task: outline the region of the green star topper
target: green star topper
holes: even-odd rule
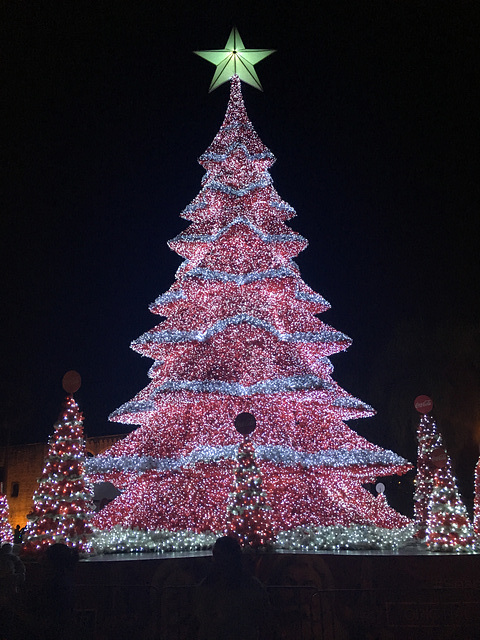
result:
[[[208,92],[210,92],[229,80],[233,75],[237,74],[242,81],[262,91],[262,87],[254,67],[254,65],[274,52],[276,50],[266,49],[246,49],[237,29],[233,27],[224,49],[209,50],[203,51],[195,51],[194,53],[212,63],[217,67]]]

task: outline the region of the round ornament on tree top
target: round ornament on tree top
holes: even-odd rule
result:
[[[420,395],[416,397],[414,403],[415,409],[420,413],[425,414],[429,413],[433,407],[433,403],[432,399],[428,396],[424,395]]]
[[[255,430],[256,426],[256,420],[254,415],[250,413],[246,412],[242,412],[236,416],[234,423],[235,427],[238,432],[244,436],[248,436],[250,434]]]
[[[64,390],[71,395],[76,392],[80,388],[81,384],[81,377],[79,373],[74,370],[69,370],[63,377],[62,381],[62,385]]]
[[[442,468],[446,466],[447,462],[447,453],[443,447],[437,447],[432,451],[430,459],[433,466],[437,468]]]

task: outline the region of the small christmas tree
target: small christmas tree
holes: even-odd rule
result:
[[[480,457],[476,464],[475,471],[475,484],[474,507],[474,520],[473,518],[474,533],[478,539],[480,536]]]
[[[6,495],[0,493],[0,543],[13,543],[13,535],[12,528],[9,521],[9,508],[7,499]]]
[[[428,509],[426,536],[426,543],[431,551],[474,551],[474,533],[465,507],[461,499],[453,476],[450,467],[450,461],[447,457],[447,464],[435,472],[432,491]]]
[[[92,532],[87,522],[94,509],[92,494],[84,479],[85,445],[83,435],[83,417],[73,397],[67,396],[59,419],[54,428],[54,433],[49,442],[49,448],[39,485],[33,496],[33,510],[28,516],[25,551],[35,553],[56,542],[61,542],[85,552],[88,548],[88,535]]]
[[[269,515],[270,507],[267,502],[266,494],[262,488],[262,477],[256,462],[254,446],[246,435],[243,442],[238,448],[238,464],[235,471],[235,485],[230,497],[231,501],[227,510],[227,522],[226,533],[239,541],[242,546],[261,547],[273,540],[273,533]]]
[[[442,438],[437,428],[435,421],[432,417],[425,413],[421,417],[417,432],[418,447],[417,470],[415,481],[414,506],[415,521],[417,528],[416,537],[423,539],[427,525],[428,511],[428,507],[433,487],[434,477],[438,467],[438,457],[445,457]],[[444,463],[444,460],[439,463]],[[423,398],[426,396],[419,396]]]

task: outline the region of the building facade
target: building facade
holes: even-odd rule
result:
[[[38,479],[42,474],[45,458],[48,452],[48,443],[34,443],[5,446],[0,447],[0,490],[7,495],[10,514],[10,523],[14,528],[18,523],[22,529],[27,522],[27,514],[31,511],[33,494],[37,487]],[[87,456],[95,456],[105,451],[120,439],[124,438],[126,434],[111,435],[86,438]]]

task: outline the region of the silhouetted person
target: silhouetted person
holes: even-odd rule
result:
[[[19,524],[17,524],[14,531],[14,544],[21,544],[22,542],[22,536],[23,534],[22,529],[21,529]]]
[[[43,558],[44,574],[43,589],[44,587],[43,599],[45,610],[44,616],[51,624],[51,639],[66,638],[65,630],[71,626],[74,606],[74,571],[79,558],[77,549],[73,549],[62,543],[56,543],[47,548]]]
[[[265,637],[270,617],[270,607],[267,594],[262,584],[254,577],[243,571],[242,551],[238,542],[229,536],[217,539],[213,549],[213,562],[211,571],[198,587],[196,610],[199,626],[199,640],[255,640]]]
[[[8,638],[12,627],[15,608],[15,599],[19,589],[25,579],[25,568],[22,562],[17,556],[13,554],[13,548],[11,544],[7,543],[0,548],[0,633],[2,638]]]
[[[0,552],[0,562],[4,562],[6,567],[10,562],[13,567],[14,578],[15,592],[17,592],[19,588],[25,581],[25,567],[23,563],[19,557],[13,552],[13,546],[8,543],[2,545]]]

